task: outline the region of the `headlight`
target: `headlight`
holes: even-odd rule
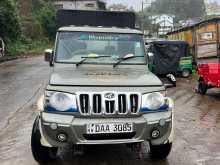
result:
[[[157,110],[161,110],[166,108],[167,110],[167,105],[165,108],[166,103],[165,105],[165,97],[161,94],[162,93],[157,92],[148,94],[142,96],[142,112],[146,111]]]
[[[56,93],[51,94],[48,99],[48,102],[46,106],[46,110],[49,111],[53,111],[70,112],[78,112],[76,104],[76,96],[71,94],[58,92],[54,92]]]

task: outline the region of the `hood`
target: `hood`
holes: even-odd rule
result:
[[[112,67],[108,66],[87,66],[85,67],[81,66],[77,68],[74,66],[70,66],[72,67],[55,67],[51,75],[50,84],[50,85],[75,86],[162,86],[161,82],[155,75],[148,71],[147,66],[138,68],[140,67],[131,66],[127,67],[123,66],[123,69],[122,67],[113,69]]]

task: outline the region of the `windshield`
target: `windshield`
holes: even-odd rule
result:
[[[88,58],[85,63],[92,64],[113,64],[126,55],[131,54],[138,58],[133,58],[122,62],[121,64],[146,64],[146,60],[145,56],[143,40],[141,35],[135,34],[123,34],[105,33],[83,32],[60,32],[58,36],[57,48],[56,53],[56,62],[69,63],[76,63],[80,62],[84,58]],[[96,58],[101,57],[103,58]]]

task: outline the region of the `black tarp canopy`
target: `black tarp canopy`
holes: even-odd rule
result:
[[[134,29],[136,24],[136,16],[134,12],[130,12],[102,11],[97,11],[79,10],[58,10],[57,13],[57,28],[61,28],[60,27],[73,25],[78,26],[86,26],[84,25],[93,26],[113,27],[126,28],[130,28]]]
[[[183,57],[187,56],[189,48],[189,46],[187,42],[183,41],[171,41],[165,40],[167,41],[155,41],[151,42],[150,51],[151,52],[154,54],[153,60],[152,60],[154,68],[153,72],[156,74],[160,75],[164,75],[172,73],[172,74],[176,74],[178,70],[179,62],[181,57]]]

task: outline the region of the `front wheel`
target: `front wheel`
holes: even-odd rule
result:
[[[199,81],[198,84],[198,93],[204,95],[207,93],[208,87],[205,83],[204,81]]]
[[[188,78],[189,77],[191,73],[190,70],[186,69],[185,68],[182,72],[182,77],[184,78]]]
[[[41,140],[41,136],[39,128],[39,117],[37,117],[34,123],[32,131],[31,141],[31,145],[32,153],[34,158],[38,163],[43,164],[47,163],[56,159],[56,156],[58,148],[51,148],[42,146],[40,140]]]
[[[172,143],[168,143],[166,144],[158,145],[154,145],[150,144],[150,152],[151,158],[155,159],[159,159],[161,160],[166,159],[169,154],[170,154],[172,146]]]

